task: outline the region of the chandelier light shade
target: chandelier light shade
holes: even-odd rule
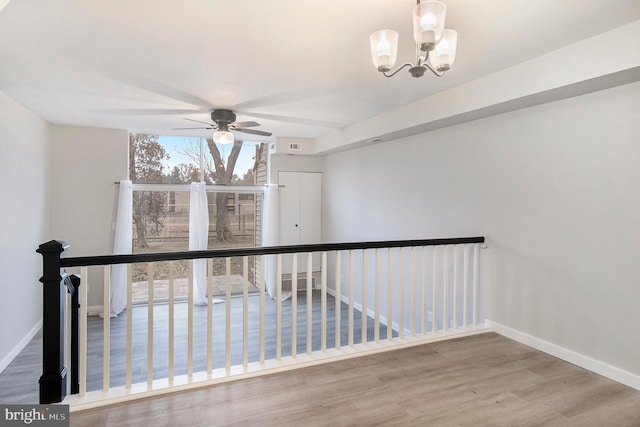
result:
[[[234,137],[232,133],[230,131],[226,130],[218,130],[214,132],[213,137],[214,142],[218,144],[230,144],[234,143]]]
[[[457,38],[457,33],[455,30],[445,29],[441,39],[429,56],[429,63],[439,72],[444,72],[450,69],[451,65],[453,65],[456,56]]]
[[[397,32],[392,30],[380,30],[370,35],[371,52],[374,65],[378,71],[388,71],[395,65],[397,58],[397,54],[398,40],[399,36]]]
[[[440,40],[444,29],[446,12],[446,8],[445,4],[439,1],[425,1],[427,2],[417,4],[413,10],[413,16],[414,38],[417,45],[419,45],[422,51],[431,51]]]
[[[396,62],[399,36],[397,32],[392,30],[381,30],[373,33],[370,37],[372,60],[377,70],[387,77],[391,77],[406,67],[413,77],[421,77],[428,70],[440,78],[451,68],[455,60],[457,45],[457,31],[445,29],[446,6],[442,1],[430,0],[421,2],[417,0],[417,4],[413,9],[413,30],[416,47],[416,64],[408,62],[391,72]]]

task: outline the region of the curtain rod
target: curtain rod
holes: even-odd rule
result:
[[[253,186],[247,185],[231,185],[207,184],[205,187],[205,191],[210,192],[245,193],[262,193],[269,187],[277,186],[278,187],[284,187],[284,185],[275,184],[257,185]],[[167,191],[186,192],[190,191],[190,184],[154,184],[132,183],[132,189],[139,191]],[[113,185],[119,185],[121,181],[115,181]]]
[[[226,184],[206,184],[207,186],[218,187],[225,187],[229,188],[240,187],[249,187],[247,186],[237,186]],[[254,186],[256,187],[260,187],[275,186],[284,188],[286,186],[282,184],[258,184]],[[189,186],[189,184],[148,184],[132,183],[132,185],[168,185],[175,186],[180,185]],[[114,183],[112,184],[119,185],[121,181],[114,181]]]

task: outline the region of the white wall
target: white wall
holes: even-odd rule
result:
[[[323,157],[302,155],[278,154],[271,154],[269,157],[269,161],[268,165],[269,183],[278,183],[278,172],[282,171],[293,172],[322,172],[324,159]]]
[[[546,104],[390,142],[326,156],[324,164],[323,232],[325,241],[345,241],[486,235],[490,248],[481,252],[483,285],[490,287],[488,317],[506,326],[640,376],[640,341],[636,330],[640,320],[640,265],[638,258],[640,203],[639,132],[640,82],[566,100]]]
[[[71,246],[66,255],[67,257],[111,254],[113,249],[113,225],[117,193],[117,186],[113,182],[128,178],[128,132],[121,130],[55,125],[51,127],[52,142],[51,162],[51,233],[56,240],[66,241]],[[102,306],[102,269],[95,268],[90,271],[89,306]]]
[[[42,318],[42,284],[38,281],[42,274],[41,256],[35,252],[40,244],[49,240],[48,190],[49,154],[49,133],[47,123],[0,91],[0,182],[2,205],[0,212],[0,223],[2,227],[2,238],[0,242],[0,269],[5,277],[0,282],[0,360],[0,373],[38,329]]]

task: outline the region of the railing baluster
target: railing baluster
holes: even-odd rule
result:
[[[213,366],[213,296],[214,288],[213,265],[213,259],[209,258],[207,261],[207,313],[207,324],[206,328],[207,340],[207,377],[209,380],[212,376]]]
[[[191,382],[193,373],[193,353],[194,341],[193,330],[194,324],[193,315],[194,307],[193,309],[194,301],[194,291],[193,287],[194,275],[194,264],[195,260],[191,260],[188,264],[188,287],[187,291],[188,299],[188,304],[187,308],[188,312],[188,325],[187,332],[188,336],[187,341],[187,370],[188,382]]]
[[[173,386],[174,378],[174,360],[175,332],[174,327],[175,311],[175,307],[174,266],[174,261],[169,261],[169,283],[168,306],[168,351],[168,374],[169,384]]]
[[[326,328],[327,318],[327,255],[326,251],[323,251],[321,257],[321,324],[321,351],[326,351],[327,326]]]
[[[264,280],[263,280],[260,287],[260,310],[259,325],[260,331],[260,345],[259,360],[261,364],[264,364],[265,358],[265,286],[266,284]],[[266,260],[266,255],[262,255],[261,264],[265,269],[267,265]]]
[[[367,279],[367,250],[362,250],[362,297],[361,324],[361,343],[366,344],[368,340],[367,331],[368,333],[367,322],[368,318],[367,313],[367,290],[368,286]]]
[[[230,256],[225,258],[226,264],[226,297],[225,301],[226,315],[226,331],[225,335],[226,361],[225,365],[226,369],[226,374],[229,375],[231,367],[231,264],[231,260]]]
[[[466,327],[468,326],[468,295],[469,291],[468,287],[469,283],[469,276],[468,272],[469,268],[469,255],[468,253],[469,245],[464,245],[463,248],[463,310],[463,326]]]
[[[80,289],[80,338],[79,342],[80,346],[79,355],[79,395],[81,398],[86,396],[87,359],[87,318],[88,314],[87,310],[88,294],[88,288],[89,284],[88,279],[88,267],[81,267],[80,273],[82,282]],[[131,317],[131,312],[128,310],[127,316]]]
[[[336,257],[335,280],[335,348],[340,350],[341,344],[341,303],[342,305],[341,296],[341,282],[342,278],[341,267],[341,252],[336,250]]]
[[[69,311],[70,331],[69,354],[70,378],[71,376],[70,389],[67,394],[79,394],[79,356],[80,352],[79,345],[80,333],[79,335],[80,321],[80,316],[79,312],[80,304],[80,295],[81,277],[73,273],[69,278],[73,292],[69,296],[68,303]]]
[[[449,284],[449,255],[448,246],[444,246],[443,249],[443,307],[443,330],[447,331],[449,327],[449,316],[448,304]]]
[[[459,272],[458,245],[454,245],[452,248],[453,260],[453,271],[454,275],[453,284],[453,328],[458,328],[458,310],[459,304],[458,298],[459,276]]]
[[[311,355],[312,351],[312,332],[313,328],[312,319],[312,277],[312,257],[313,253],[309,252],[307,255],[307,260],[306,289],[307,293],[306,297],[307,321],[307,354]]]
[[[63,335],[63,352],[64,356],[63,363],[68,370],[65,394],[69,395],[73,393],[73,373],[71,365],[71,338],[72,334],[71,329],[71,295],[67,286],[65,284],[63,292],[63,302],[62,306],[63,314],[63,329],[65,332]],[[71,280],[70,276],[65,280]]]
[[[276,280],[276,360],[281,361],[282,330],[282,255],[278,253],[277,257]]]
[[[133,357],[132,358],[133,337],[133,266],[129,263],[127,266],[127,290],[126,311],[127,315],[126,326],[126,361],[125,388],[130,389],[132,385]]]
[[[107,392],[110,387],[110,303],[110,288],[111,284],[110,273],[110,266],[104,266],[103,306],[103,392]]]
[[[350,265],[349,280],[349,301],[348,324],[348,342],[349,346],[354,346],[354,251],[350,249],[349,254]]]
[[[478,295],[478,286],[479,264],[478,266],[479,260],[479,244],[474,244],[474,260],[473,283],[473,302],[474,306],[473,313],[473,324],[475,327],[478,323],[478,312],[479,308]]]
[[[405,311],[404,302],[405,298],[404,294],[405,290],[405,248],[400,248],[400,266],[399,301],[399,323],[398,321],[399,329],[399,337],[402,338],[404,337],[404,323]]]
[[[297,353],[297,319],[298,315],[297,310],[298,271],[298,254],[294,253],[292,256],[292,290],[291,288],[292,296],[292,314],[291,349],[291,353],[292,357],[296,357]]]
[[[432,276],[432,317],[431,315],[432,323],[432,330],[435,334],[439,330],[438,325],[438,312],[437,308],[438,304],[438,295],[437,291],[438,285],[438,247],[433,245]]]
[[[154,327],[154,263],[149,261],[147,270],[148,276],[148,316],[147,339],[148,337],[147,346],[147,383],[150,388],[153,381],[153,351],[154,347],[153,343]]]
[[[393,338],[393,288],[394,290],[393,281],[393,252],[392,248],[388,248],[387,251],[387,317],[387,339],[390,340]]]
[[[69,276],[70,281],[73,291],[69,296],[69,300],[70,338],[70,346],[69,350],[70,360],[70,378],[71,376],[70,391],[67,393],[75,394],[79,394],[79,368],[80,346],[79,342],[80,336],[79,330],[80,326],[80,315],[79,311],[80,305],[80,287],[82,284],[81,277],[75,274]]]
[[[376,247],[375,254],[375,285],[374,308],[374,340],[377,344],[380,340],[380,249]]]
[[[421,312],[421,327],[420,329],[422,334],[426,334],[428,332],[427,327],[427,316],[428,304],[427,291],[428,289],[427,284],[428,270],[427,272],[428,258],[428,254],[427,247],[423,246],[422,249],[422,289]]]
[[[248,302],[248,287],[249,283],[248,266],[248,256],[244,256],[243,259],[243,366],[246,370],[248,366],[248,353],[249,355],[248,346],[248,338],[249,322],[248,315],[249,311]],[[255,276],[254,279],[255,282]]]
[[[415,323],[416,315],[416,276],[416,246],[411,249],[411,335],[414,336],[416,335],[416,327]]]

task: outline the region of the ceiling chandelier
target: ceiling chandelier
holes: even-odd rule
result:
[[[380,30],[370,35],[372,61],[377,70],[387,77],[392,77],[404,68],[409,67],[409,73],[414,77],[422,77],[427,69],[437,76],[442,77],[455,61],[457,40],[457,32],[450,29],[445,29],[446,5],[439,1],[423,1],[417,0],[417,4],[413,9],[413,29],[416,46],[416,63],[405,63],[394,71],[390,72],[396,63],[399,34],[392,30]]]

